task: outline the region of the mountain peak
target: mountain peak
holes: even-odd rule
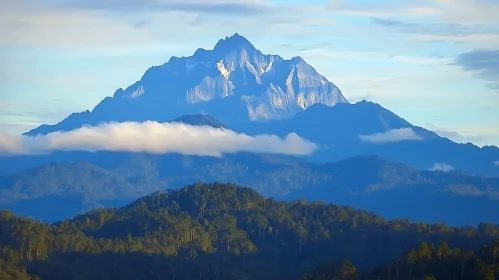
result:
[[[240,35],[236,32],[235,34],[231,36],[224,39],[220,39],[217,43],[214,48],[214,50],[219,51],[228,51],[245,49],[246,50],[255,50],[255,48],[251,42],[244,37]]]
[[[28,135],[45,134],[55,131],[66,131],[88,125],[96,125],[103,122],[120,121],[136,121],[153,120],[162,122],[183,115],[203,112],[216,118],[229,125],[249,120],[262,121],[288,118],[316,103],[320,103],[330,106],[348,102],[339,89],[299,57],[295,57],[291,60],[285,60],[277,55],[265,55],[257,49],[244,37],[237,33],[219,40],[212,50],[198,48],[191,57],[171,57],[167,63],[149,68],[138,81],[123,89],[119,89],[110,97],[104,99],[89,113],[71,115],[60,123],[30,131]]]
[[[295,56],[291,58],[291,61],[298,64],[305,63],[306,63],[302,57],[298,56]]]

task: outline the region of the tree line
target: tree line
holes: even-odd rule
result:
[[[299,200],[286,203],[262,196],[250,188],[220,183],[205,184],[197,183],[175,191],[157,192],[141,198],[126,207],[97,209],[69,220],[53,224],[46,224],[17,216],[6,210],[0,211],[0,279],[219,279],[402,279],[496,279],[499,270],[497,266],[499,229],[497,225],[483,223],[476,227],[451,227],[444,224],[413,223],[405,219],[387,220],[375,214],[344,206]]]

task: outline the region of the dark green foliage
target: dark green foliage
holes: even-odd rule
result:
[[[494,280],[499,279],[499,241],[496,241],[483,247],[475,252],[462,250],[456,247],[452,248],[445,242],[436,243],[429,244],[425,242],[420,243],[418,247],[412,249],[407,253],[400,256],[387,264],[358,275],[350,262],[336,262],[324,264],[316,268],[304,276],[302,280],[342,279],[363,280],[369,280],[376,279],[383,280],[396,279],[431,280],[453,280],[457,279],[476,280]]]
[[[318,267],[305,274],[305,276],[303,276],[303,280],[326,280],[337,279],[342,280],[355,279],[357,273],[357,269],[351,262],[347,261],[337,261],[333,262],[327,262],[318,266]]]
[[[386,263],[422,244],[439,244],[444,241],[465,251],[475,249],[499,237],[499,227],[483,224],[478,228],[465,227],[461,228],[449,227],[443,224],[416,224],[403,220],[388,221],[376,215],[351,208],[317,202],[311,203],[300,200],[286,203],[263,197],[252,189],[229,184],[192,184],[177,191],[157,192],[144,197],[121,209],[99,209],[60,223],[49,225],[18,217],[7,211],[0,211],[0,234],[1,262],[0,279],[30,279],[35,276],[44,279],[268,279],[294,279],[305,273],[304,279],[350,279],[360,272],[364,272]],[[372,276],[385,269],[381,268],[372,270]],[[407,269],[407,265],[400,264],[401,269]],[[424,259],[428,255],[417,253]],[[431,255],[438,254],[432,248]],[[492,256],[489,248],[487,256]]]
[[[445,242],[429,244],[424,242],[418,246],[389,264],[376,269],[369,273],[369,277],[365,277],[362,279],[397,279],[397,275],[401,280],[403,275],[408,275],[413,279],[417,280],[422,279],[437,279],[442,280],[465,279],[476,279],[493,280],[499,277],[499,262],[494,261],[492,257],[493,250],[499,251],[498,240],[493,243],[485,246],[476,252],[463,250],[457,247],[452,248]]]

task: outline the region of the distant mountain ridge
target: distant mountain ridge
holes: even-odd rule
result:
[[[211,116],[204,114],[180,115],[167,122],[180,122],[192,125],[207,125],[212,127],[229,129],[250,135],[269,134],[285,137],[290,133],[294,133],[318,145],[318,150],[311,155],[300,157],[304,160],[321,163],[342,160],[353,156],[370,155],[378,155],[391,161],[402,162],[420,169],[431,169],[440,166],[445,166],[449,169],[462,170],[475,174],[499,177],[499,167],[495,163],[499,158],[499,149],[493,146],[479,147],[470,143],[466,144],[458,144],[431,131],[414,125],[378,104],[366,101],[354,103],[339,103],[332,107],[322,104],[315,104],[287,119],[264,122],[247,121],[243,123],[228,125]],[[18,156],[14,157],[0,157],[0,164],[5,167],[0,171],[0,175],[12,173],[41,164],[38,157],[28,156]],[[387,134],[402,131],[412,133],[417,140],[400,138],[395,141],[374,143],[367,141],[363,138],[378,134]],[[69,153],[66,159],[71,160]],[[53,162],[57,162],[55,155]]]
[[[414,125],[378,104],[364,100],[356,103],[340,103],[332,107],[321,104],[314,104],[305,110],[288,119],[263,123],[255,122],[233,127],[238,131],[253,135],[264,134],[274,134],[282,137],[292,132],[296,133],[302,137],[319,145],[318,151],[305,158],[315,162],[325,162],[336,161],[352,157],[366,155],[378,155],[391,161],[400,162],[422,169],[430,169],[436,164],[447,164],[451,169],[464,170],[471,173],[499,177],[499,167],[493,163],[499,156],[499,149],[493,146],[479,147],[470,143],[466,144],[456,143],[429,130]],[[395,137],[394,141],[371,142],[365,139],[378,134],[390,138]],[[407,134],[399,137],[398,133]]]
[[[378,155],[393,161],[403,162],[421,169],[429,169],[436,165],[491,176],[499,176],[499,149],[495,147],[480,148],[472,144],[458,144],[431,131],[414,125],[378,104],[366,101],[350,104],[338,88],[299,57],[286,60],[277,55],[264,55],[245,38],[236,33],[232,36],[219,40],[212,50],[198,49],[189,57],[172,57],[167,63],[148,69],[141,79],[124,90],[119,88],[113,96],[105,98],[91,111],[74,113],[55,125],[43,125],[30,131],[24,135],[46,134],[55,131],[69,131],[85,125],[97,125],[104,122],[119,121],[142,121],[151,120],[160,122],[175,121],[179,118],[193,125],[208,125],[219,128],[229,128],[237,132],[253,135],[262,134],[272,134],[284,137],[290,133],[295,133],[304,138],[319,145],[319,149],[313,154],[304,158],[316,162],[336,161],[354,156],[369,154]],[[400,138],[393,141],[373,143],[365,140],[377,134],[405,134],[417,136],[420,141]],[[18,170],[14,165],[6,169]]]
[[[142,195],[160,190],[177,188],[197,182],[231,182],[251,187],[264,195],[286,200],[304,198],[308,200],[320,200],[370,210],[389,218],[407,218],[416,221],[444,222],[457,225],[476,224],[484,221],[498,223],[496,211],[499,200],[499,178],[488,178],[455,171],[448,172],[422,171],[404,164],[391,162],[377,156],[360,156],[333,163],[315,164],[285,156],[259,155],[248,153],[231,154],[221,158],[194,156],[184,156],[177,154],[154,155],[146,154],[110,152],[87,153],[61,153],[58,164],[48,164],[0,177],[0,208],[7,208],[19,214],[34,216],[50,222],[60,218],[68,218],[80,211],[101,205],[109,207],[121,206]],[[72,163],[64,162],[65,155],[78,161]],[[54,159],[46,156],[45,160]]]
[[[293,57],[289,61],[277,55],[264,55],[245,38],[237,34],[218,41],[213,50],[197,49],[192,57],[173,57],[165,64],[148,69],[140,80],[124,90],[119,88],[112,97],[106,97],[92,110],[72,114],[62,121],[54,125],[43,125],[26,133],[28,135],[46,134],[55,131],[67,131],[86,125],[95,125],[99,123],[113,121],[143,121],[147,120],[164,121],[173,119],[181,115],[203,113],[225,122],[235,122],[271,120],[288,118],[314,104],[320,103],[330,106],[340,103],[349,103],[340,90],[300,57]]]

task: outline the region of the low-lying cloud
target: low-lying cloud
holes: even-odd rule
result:
[[[438,171],[447,172],[451,171],[455,169],[453,166],[443,163],[434,163],[431,169],[430,167],[431,172],[432,171]]]
[[[220,156],[227,153],[246,152],[283,154],[290,155],[302,155],[311,154],[317,149],[317,145],[304,139],[293,133],[282,139],[274,135],[262,135],[252,136],[237,133],[231,130],[216,128],[208,126],[194,126],[181,123],[161,123],[150,121],[141,123],[136,122],[108,123],[97,126],[88,126],[67,132],[54,132],[46,135],[30,136],[18,136],[0,135],[0,155],[4,156],[19,155],[30,155],[45,154],[55,151],[114,151],[145,152],[157,154],[170,153],[178,153],[188,155],[213,156]]]
[[[385,143],[405,141],[413,140],[423,140],[424,138],[414,132],[412,128],[401,128],[399,129],[393,129],[385,132],[372,134],[368,135],[360,135],[358,136],[362,141],[376,144],[381,143]]]

